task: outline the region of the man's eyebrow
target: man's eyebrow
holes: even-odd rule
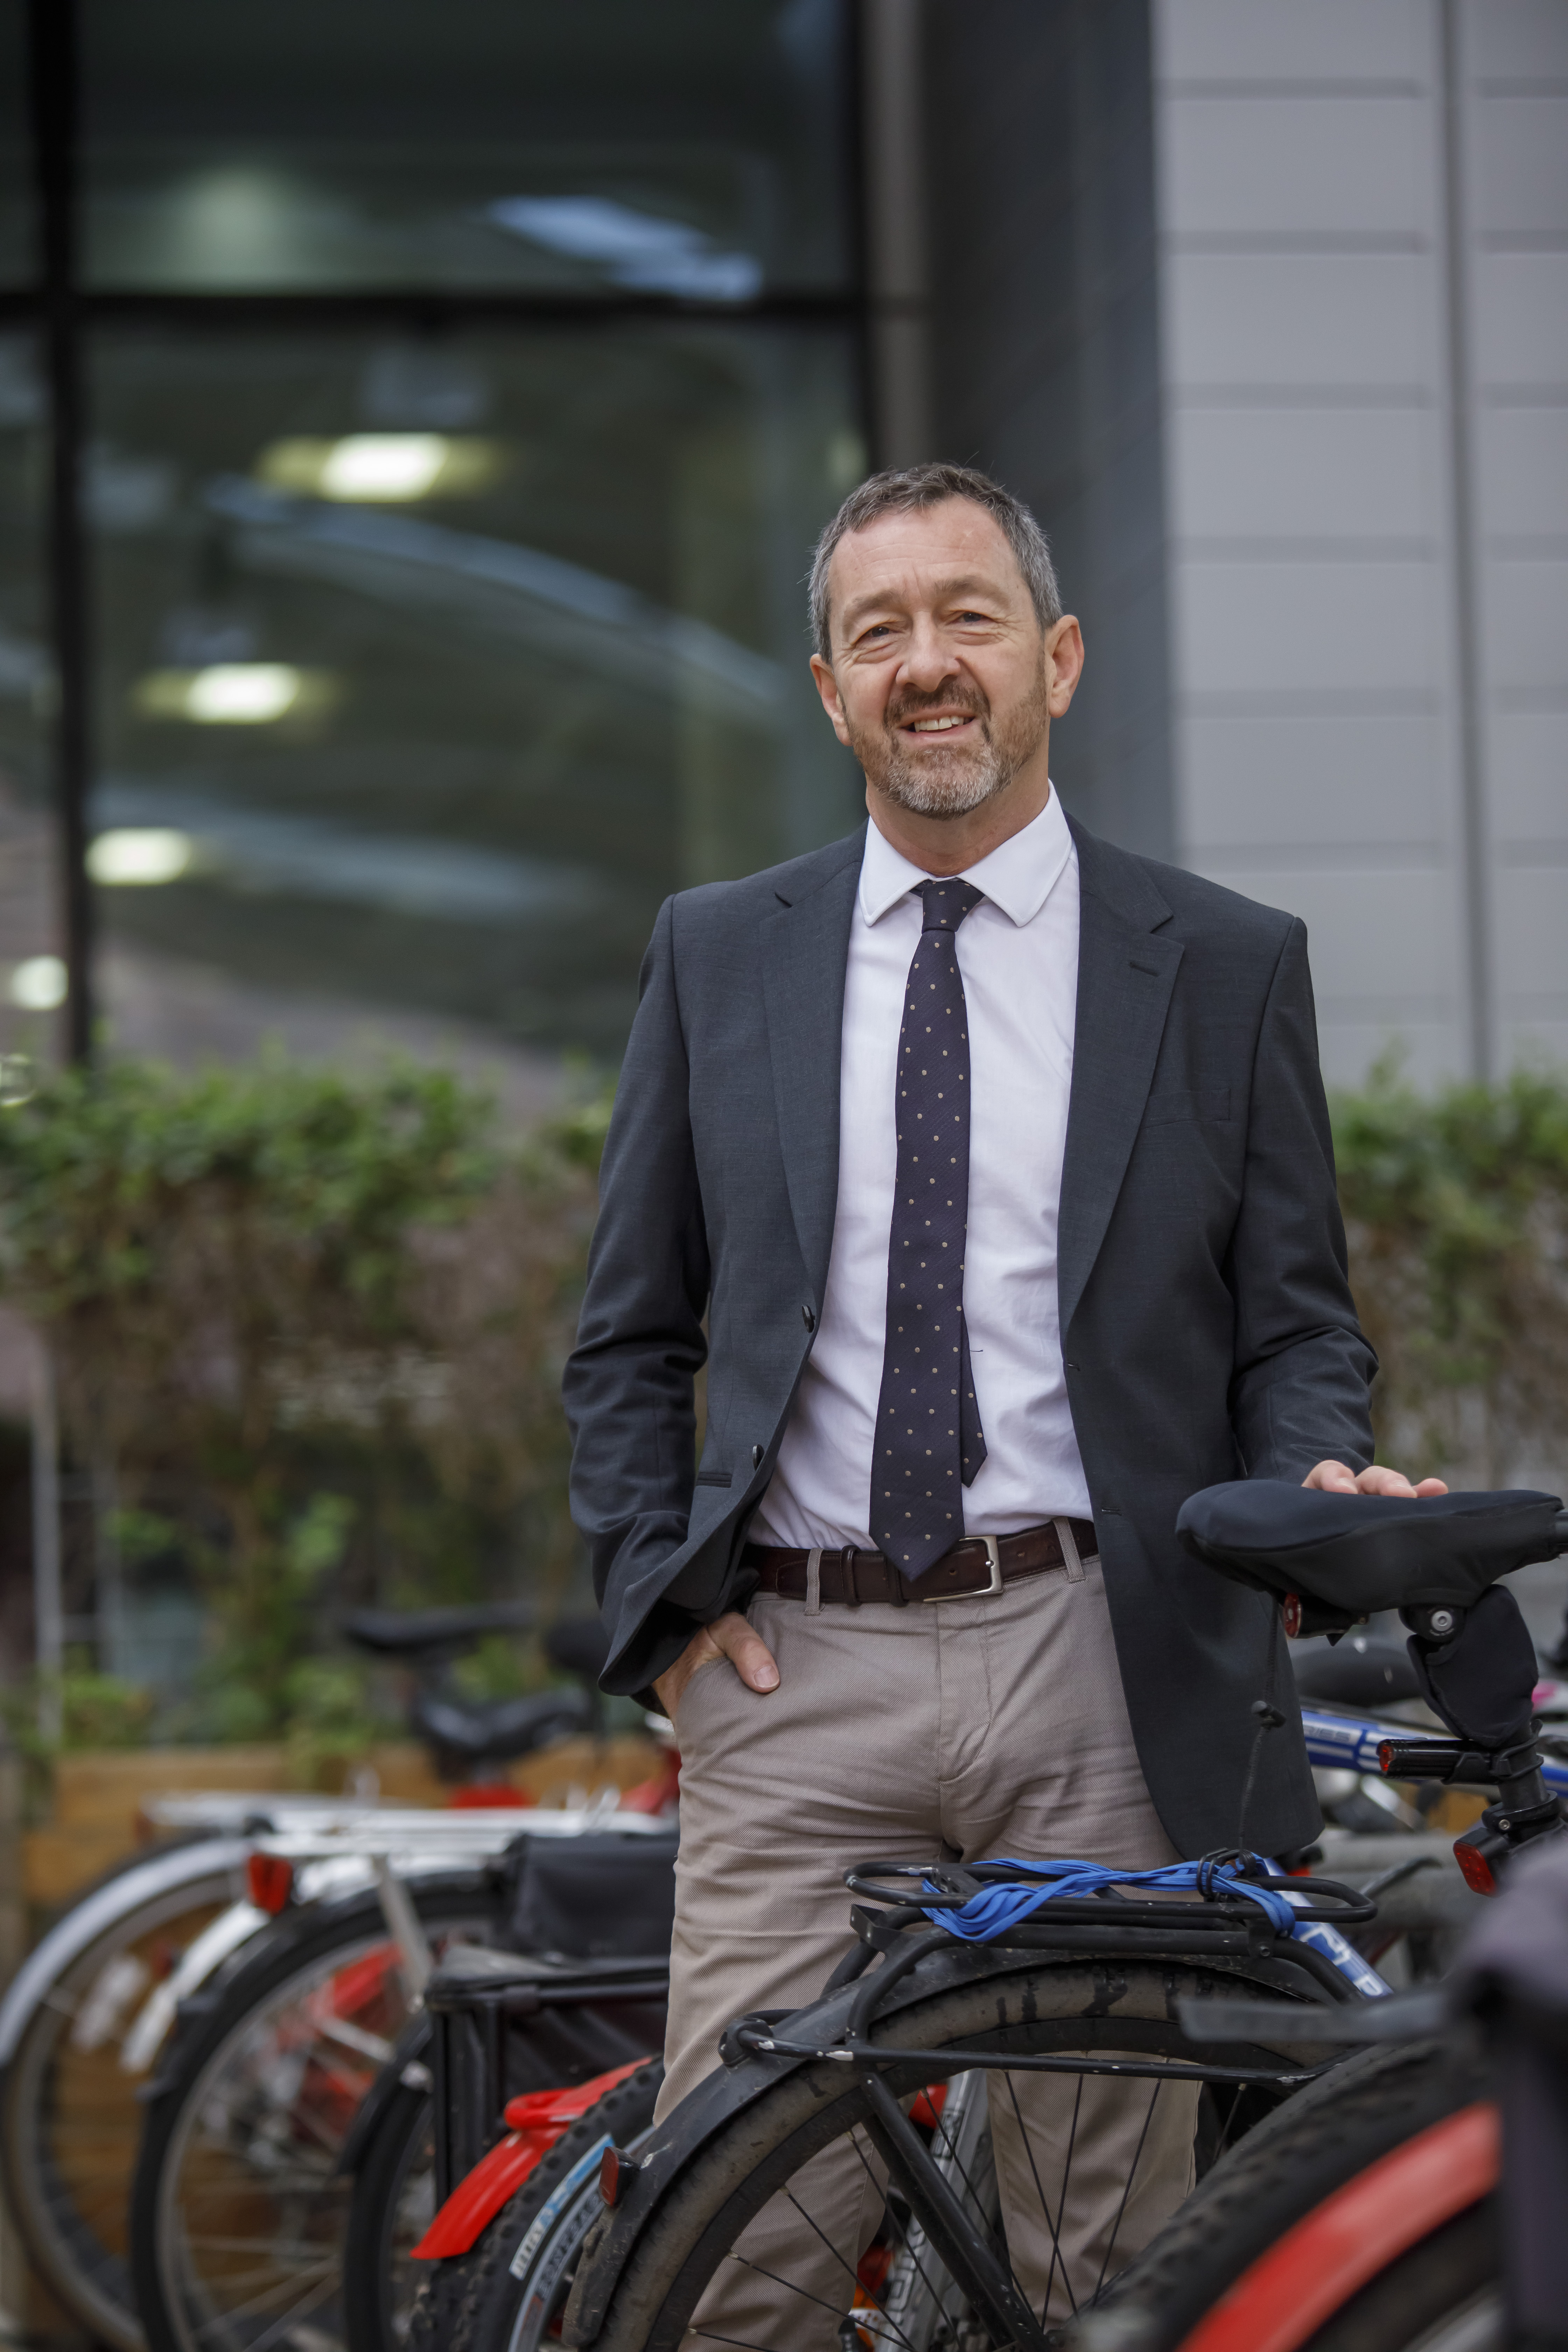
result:
[[[982,574],[967,573],[937,583],[931,593],[934,603],[948,603],[965,595],[978,593],[989,601],[1005,602],[1005,591],[998,581]],[[898,591],[881,593],[868,593],[848,602],[842,611],[841,625],[847,632],[857,620],[879,608],[900,604],[904,600]]]

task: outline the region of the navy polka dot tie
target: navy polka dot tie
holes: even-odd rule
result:
[[[965,996],[955,949],[958,927],[984,894],[967,882],[928,879],[918,888],[924,908],[922,933],[910,964],[900,1043],[896,1095],[897,1171],[889,1247],[887,1333],[871,1487],[870,1530],[884,1555],[912,1580],[941,1559],[963,1535],[962,1487],[970,1484],[985,1459],[963,1311],[968,1189],[970,1061]]]

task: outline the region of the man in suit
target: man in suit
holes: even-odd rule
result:
[[[1351,1304],[1301,923],[1098,840],[1065,815],[1048,778],[1049,726],[1070,704],[1084,655],[1034,517],[971,470],[926,466],[863,483],[822,538],[813,575],[814,673],[828,719],[865,770],[869,824],[850,839],[743,881],[682,892],[659,912],[605,1157],[601,1214],[566,1400],[574,1432],[574,1500],[612,1637],[608,1690],[657,1689],[684,1756],[666,2107],[703,2076],[729,2017],[814,1996],[848,1940],[843,1868],[864,1856],[1071,1854],[1142,1868],[1242,1843],[1270,1853],[1306,1843],[1320,1821],[1295,1721],[1267,1741],[1240,1820],[1258,1696],[1291,1686],[1276,1610],[1184,1558],[1172,1530],[1186,1495],[1240,1474],[1408,1494],[1398,1474],[1374,1468],[1366,1393],[1374,1365]],[[992,2116],[1014,2265],[1039,2307],[1131,2257],[1192,2184],[1193,2095],[1168,2085],[1153,2114],[1136,2086],[1031,2077]],[[707,2332],[781,2348],[836,2343],[845,2246],[872,2225],[854,2180],[818,2183],[818,2247],[795,2215],[766,2210],[699,2315]],[[693,1379],[707,1360],[706,1430],[696,1463]],[[1071,2151],[1059,2259],[1047,2221]]]

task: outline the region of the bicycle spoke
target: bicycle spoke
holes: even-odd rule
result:
[[[1139,2138],[1127,2176],[1091,2301],[1097,2300],[1105,2281],[1115,2242],[1129,2200],[1132,2184],[1147,2137],[1156,2101],[1163,2085],[1155,2082]]]
[[[826,2236],[814,2218],[806,2211],[792,2190],[786,2189],[785,2193],[789,2202],[813,2231],[834,2259],[847,2273],[856,2291],[867,2292],[861,2285],[858,2269]],[[879,2184],[861,2147],[859,2132],[850,2134],[850,2142],[879,2194],[885,2197],[885,2192]],[[908,2340],[874,2296],[872,2305],[895,2331],[899,2333],[900,2341],[908,2345]],[[795,2289],[796,2293],[805,2294],[805,2290]],[[807,2297],[815,2301],[820,2298]]]
[[[1037,2194],[1053,2250],[1042,2306],[1042,2319],[1048,2313],[1058,2259],[1061,2263],[1063,2282],[1076,2316],[1077,2309],[1060,2237],[1081,2103],[1084,2077],[1078,2078],[1066,2159],[1064,2164],[1060,2202],[1055,2221],[1038,2173],[1033,2147],[1018,2102],[1011,2073],[1003,2074]]]
[[[840,2319],[846,2315],[839,2306],[794,2282],[785,2279],[731,2249],[729,2259],[794,2294],[832,2314],[837,2318]],[[888,2317],[879,2305],[872,2305],[884,2317]],[[900,2339],[907,2344],[909,2339],[903,2336],[900,2330]]]
[[[1217,2163],[1226,2151],[1245,2095],[1244,2086],[1238,2084],[1234,2090],[1224,2127],[1215,2149],[1213,2163]]]
[[[279,2329],[292,2323],[305,2312],[317,2308],[338,2287],[338,2266],[335,2257],[331,2263],[319,2265],[314,2280],[296,2300],[272,2320],[263,2334],[247,2346],[247,2352],[264,2352],[264,2347],[276,2338]],[[300,2273],[291,2273],[276,2280],[270,2289],[202,2322],[195,2332],[201,2337],[212,2340],[216,2331],[234,2328],[238,2323],[254,2316],[261,2316],[279,2295],[288,2294],[300,2284]]]

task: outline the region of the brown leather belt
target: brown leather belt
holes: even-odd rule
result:
[[[1013,1582],[1066,1566],[1069,1570],[1098,1555],[1098,1543],[1092,1521],[1068,1520],[1079,1561],[1068,1560],[1054,1520],[1002,1538],[978,1537],[963,1539],[915,1582],[906,1579],[879,1550],[860,1550],[849,1546],[816,1553],[816,1601],[856,1607],[872,1601],[900,1606],[994,1592]],[[748,1544],[742,1554],[742,1566],[758,1572],[758,1589],[795,1599],[811,1600],[813,1554],[808,1549]]]

